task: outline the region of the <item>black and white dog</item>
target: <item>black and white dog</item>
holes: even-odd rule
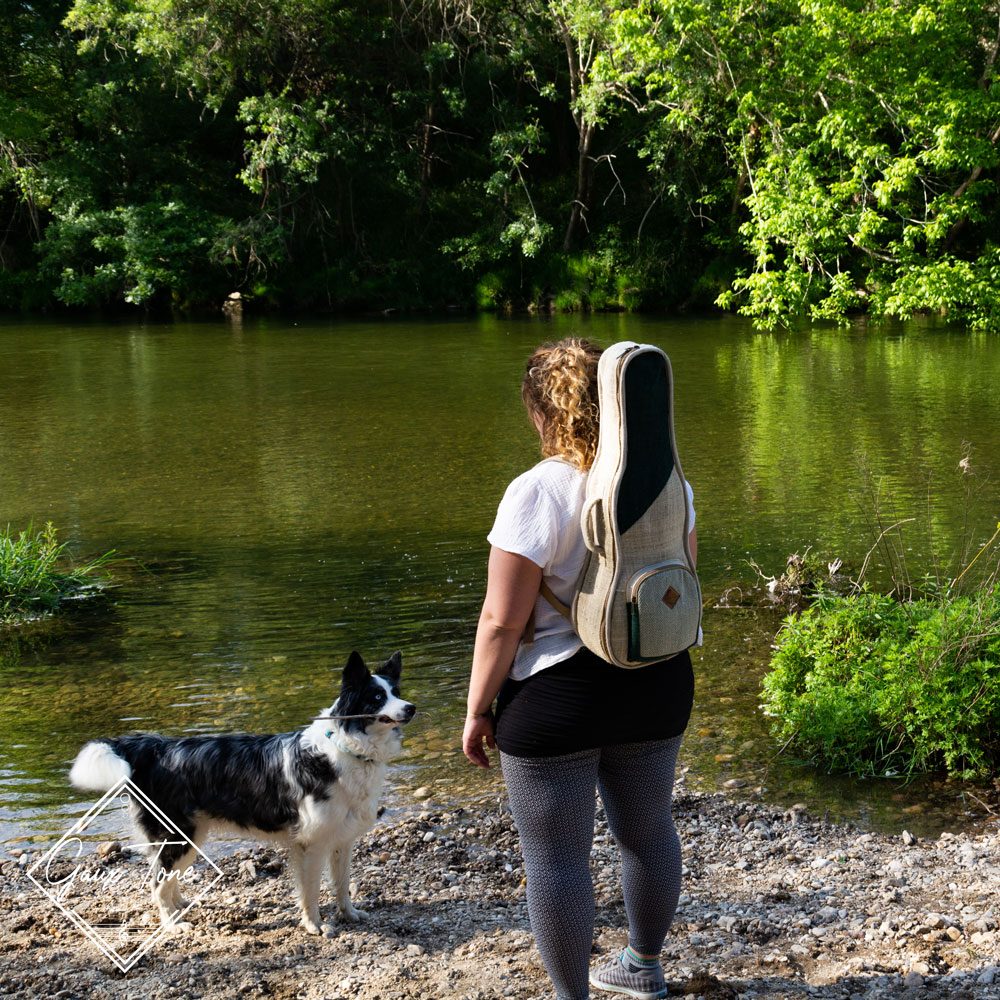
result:
[[[318,897],[323,870],[330,865],[340,917],[353,922],[364,916],[351,902],[349,867],[353,844],[374,825],[388,761],[401,750],[401,726],[413,717],[416,708],[399,696],[401,653],[396,653],[374,674],[370,673],[359,653],[352,652],[344,669],[340,694],[332,706],[303,730],[275,735],[230,735],[169,738],[153,734],[136,734],[90,741],[80,751],[70,771],[70,783],[81,789],[106,792],[127,777],[195,844],[201,845],[213,829],[223,828],[261,838],[275,839],[288,847],[302,912],[302,926],[311,934],[322,933]],[[145,841],[158,847],[152,855],[153,897],[164,924],[178,929],[185,926],[177,920],[188,904],[180,896],[179,874],[193,862],[194,852],[187,843],[160,846],[173,835],[156,816],[133,797],[133,819]]]

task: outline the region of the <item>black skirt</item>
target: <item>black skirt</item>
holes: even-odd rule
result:
[[[692,708],[694,684],[692,664],[687,650],[668,660],[633,669],[625,669],[606,662],[584,647],[568,659],[520,681],[507,680],[499,693],[496,710],[496,740],[501,751],[515,757],[559,756],[608,745],[668,739],[679,735],[686,729]]]

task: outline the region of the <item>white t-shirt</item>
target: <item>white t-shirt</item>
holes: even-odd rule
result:
[[[587,554],[579,519],[585,498],[586,474],[560,458],[547,458],[510,483],[499,505],[495,522],[488,538],[490,544],[505,551],[528,558],[542,569],[544,581],[563,603],[570,605]],[[510,674],[514,680],[520,680],[571,657],[583,644],[566,619],[539,594],[535,604],[535,631],[533,644],[520,644]],[[695,522],[692,488],[685,482],[690,516],[689,525],[693,530]]]

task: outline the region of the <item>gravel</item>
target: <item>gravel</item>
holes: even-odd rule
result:
[[[119,973],[28,881],[24,871],[39,849],[0,854],[0,997],[105,998],[269,997],[308,1000],[440,1000],[540,1000],[551,996],[527,924],[524,875],[511,817],[502,798],[480,799],[460,808],[437,806],[428,788],[415,812],[386,817],[359,845],[352,873],[356,901],[370,916],[361,924],[331,926],[324,937],[311,937],[298,929],[283,852],[270,847],[242,846],[221,859],[207,849],[226,874],[219,890],[192,912],[193,930],[163,940],[128,973]],[[994,825],[978,833],[945,833],[935,840],[917,839],[904,830],[890,837],[815,819],[801,803],[787,810],[719,795],[681,794],[674,809],[686,857],[683,894],[663,958],[672,990],[678,996],[715,998],[913,998],[1000,998],[1000,830]],[[619,858],[599,810],[592,861],[597,905],[594,958],[614,953],[625,943],[625,917],[619,891]],[[138,891],[132,905],[137,919],[151,909]]]

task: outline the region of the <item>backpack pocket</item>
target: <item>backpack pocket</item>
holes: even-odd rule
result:
[[[629,638],[629,660],[650,661],[669,658],[696,643],[701,620],[702,606],[700,587],[697,577],[684,561],[672,560],[646,566],[632,576],[627,585]]]

